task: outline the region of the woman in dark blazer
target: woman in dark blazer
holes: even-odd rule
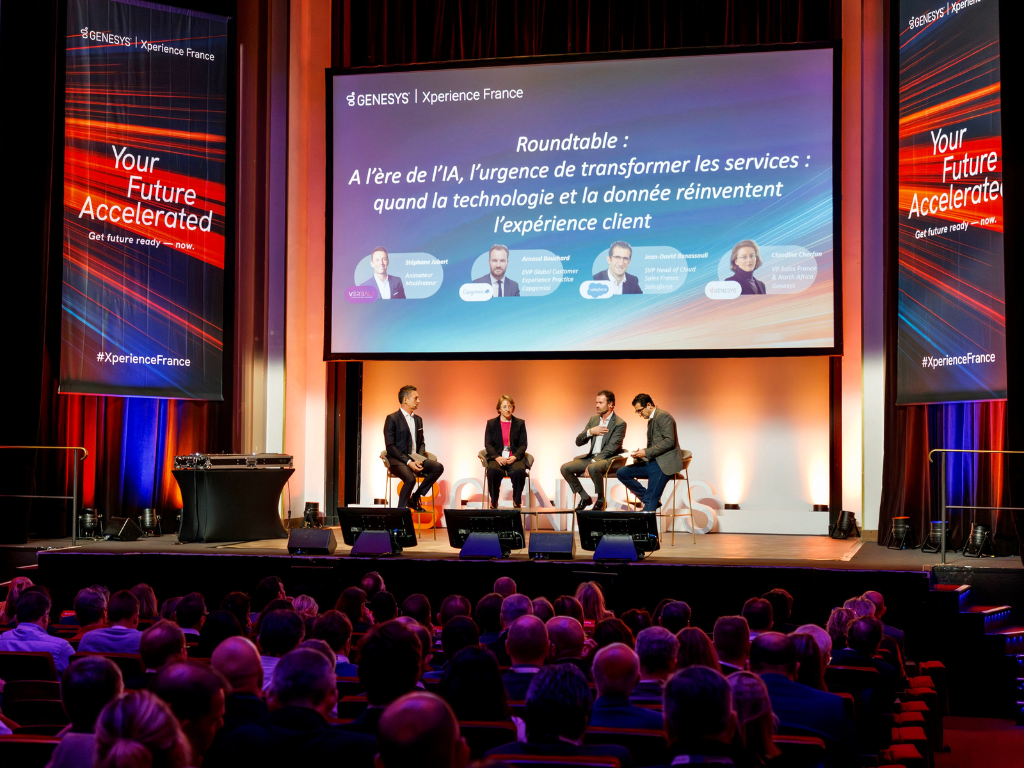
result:
[[[491,509],[497,507],[501,481],[506,475],[511,479],[513,488],[513,506],[518,509],[522,507],[522,493],[526,479],[526,467],[525,458],[527,447],[527,434],[525,421],[512,416],[515,408],[514,400],[509,395],[502,395],[499,399],[496,408],[499,415],[495,418],[487,421],[484,439],[487,462],[487,475]]]
[[[766,289],[765,284],[754,276],[754,271],[764,265],[757,244],[752,240],[742,240],[733,247],[730,260],[730,266],[733,272],[726,280],[738,283],[741,287],[741,295],[766,295]]]

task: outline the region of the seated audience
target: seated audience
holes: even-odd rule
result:
[[[195,649],[195,656],[199,658],[210,658],[215,650],[226,638],[245,635],[234,613],[224,610],[217,610],[208,614],[200,631],[199,642]]]
[[[661,599],[656,606],[654,611],[651,615],[652,619],[652,626],[660,626],[660,617],[664,607],[670,603],[675,601],[674,598],[666,597]]]
[[[867,616],[873,617],[875,612],[875,606],[872,601],[861,597],[855,597],[847,599],[842,606],[854,613],[854,618],[859,618]]]
[[[583,610],[583,623],[595,624],[599,621],[609,618],[613,618],[614,614],[606,608],[603,591],[597,581],[582,582],[576,589],[575,596]]]
[[[500,613],[504,598],[495,592],[482,596],[475,606],[474,616],[480,633],[480,645],[488,646],[498,640],[502,632]]]
[[[504,598],[517,593],[517,586],[515,581],[509,577],[499,577],[495,582],[493,586],[493,592],[499,594]]]
[[[689,626],[692,612],[690,607],[685,601],[671,601],[664,606],[659,617],[659,625],[670,631],[674,634],[678,634],[681,630]]]
[[[439,697],[429,693],[412,693],[399,698],[386,709],[380,720],[377,762],[379,768],[464,768],[469,761],[470,751],[465,739],[461,737],[459,725],[451,708]]]
[[[798,666],[796,681],[802,684],[820,691],[828,691],[824,677],[825,666],[823,662],[821,651],[814,636],[806,633],[796,632],[789,635],[793,642],[796,649]]]
[[[129,690],[148,689],[152,679],[158,671],[166,666],[187,660],[186,646],[184,634],[178,625],[165,619],[161,619],[141,633],[139,651],[145,672],[139,676],[125,682],[125,688]]]
[[[260,581],[252,595],[252,613],[250,617],[252,623],[255,623],[260,613],[273,601],[286,599],[286,592],[282,580],[276,576],[269,576]]]
[[[469,600],[461,595],[448,595],[442,602],[437,617],[437,622],[439,627],[443,628],[449,620],[457,616],[470,617],[472,610],[472,606]]]
[[[440,681],[455,655],[464,648],[479,645],[479,637],[476,625],[469,616],[455,616],[445,623],[441,633],[441,645],[446,661],[440,668],[423,674],[423,681]]]
[[[437,690],[450,706],[460,721],[512,722],[517,728],[517,738],[525,739],[525,725],[521,719],[510,716],[508,700],[500,671],[492,653],[478,646],[470,646],[457,653],[448,664]]]
[[[110,627],[91,630],[83,634],[78,646],[78,652],[121,653],[138,653],[141,634],[139,630],[140,604],[135,595],[126,590],[120,590],[112,596],[107,606],[107,619]]]
[[[398,609],[397,602],[393,595],[389,592],[382,590],[378,592],[368,601],[369,611],[374,624],[379,624],[394,619],[398,614]]]
[[[586,679],[577,667],[569,664],[556,664],[544,668],[536,675],[527,692],[525,715],[527,741],[513,742],[496,747],[486,753],[486,757],[508,755],[583,756],[608,755],[618,758],[622,768],[630,768],[632,761],[629,751],[620,745],[583,745],[591,703],[590,692]]]
[[[344,727],[355,732],[376,735],[379,719],[385,707],[399,697],[414,690],[422,673],[422,648],[416,633],[398,621],[392,621],[372,628],[361,640],[358,649],[359,655],[358,676],[366,695],[368,706],[358,718]]]
[[[664,693],[664,723],[672,765],[690,763],[709,763],[731,765],[732,742],[736,727],[736,716],[733,711],[732,696],[729,684],[721,674],[709,668],[695,666],[679,671],[666,683]]]
[[[358,673],[356,665],[350,662],[352,630],[351,622],[345,614],[335,610],[329,610],[318,617],[314,623],[312,637],[326,641],[335,654],[336,658],[335,674],[339,677],[357,677]]]
[[[882,621],[887,609],[883,596],[880,592],[874,591],[868,591],[864,593],[863,597],[871,601],[875,607],[874,617]],[[903,631],[894,627],[890,626],[883,621],[883,634],[888,637],[892,637],[897,643],[901,654],[905,654],[905,636]]]
[[[168,704],[178,721],[182,731],[189,741],[194,759],[199,764],[224,723],[225,701],[229,686],[221,674],[207,665],[194,662],[185,662],[164,667],[154,677],[150,686],[150,691]]]
[[[740,671],[726,678],[731,691],[737,730],[742,744],[740,763],[753,766],[761,766],[782,755],[781,750],[774,744],[773,733],[775,725],[769,694],[764,682],[755,674],[745,671]]]
[[[549,638],[549,633],[543,622],[535,616],[522,616],[515,620],[509,630],[506,643],[507,651],[511,661],[511,668],[501,676],[509,699],[518,702],[524,701],[530,684],[535,676],[554,653],[554,648]]]
[[[554,608],[551,602],[545,597],[537,597],[532,602],[535,616],[546,622],[555,616]]]
[[[772,615],[773,619],[772,630],[786,634],[791,634],[797,627],[790,623],[793,604],[793,597],[787,590],[776,588],[764,593],[761,598],[768,601],[772,606]]]
[[[824,740],[829,761],[844,765],[858,754],[852,725],[845,712],[842,699],[838,696],[797,683],[797,655],[796,648],[791,638],[780,633],[768,632],[761,635],[752,642],[750,653],[750,669],[761,677],[768,689],[773,713],[779,718],[780,727],[798,729],[801,733],[810,731]]]
[[[343,590],[334,608],[347,615],[353,626],[353,633],[365,633],[373,624],[373,618],[368,609],[366,592],[358,587],[350,587]]]
[[[559,616],[550,620],[546,625],[547,632],[552,646],[552,663],[569,663],[579,668],[586,678],[590,676],[589,662],[583,658],[583,653],[586,643],[586,638],[583,627],[579,622],[572,618],[565,616]]]
[[[407,626],[416,635],[420,645],[421,653],[421,670],[426,671],[436,671],[431,663],[433,656],[434,643],[433,642],[433,634],[425,627],[412,617],[404,616],[395,620]],[[423,687],[422,682],[418,682],[417,687]]]
[[[170,621],[175,621],[176,608],[182,597],[172,597],[165,600],[161,606],[160,613],[160,618]]]
[[[822,668],[826,667],[830,663],[832,648],[832,639],[828,632],[820,626],[812,624],[806,624],[797,628],[793,634],[799,633],[811,635],[815,640],[821,653],[822,661]]]
[[[747,668],[750,643],[750,632],[746,619],[741,616],[723,616],[716,620],[713,631],[713,643],[718,656],[721,670],[727,676]]]
[[[242,629],[245,636],[249,637],[252,631],[253,623],[251,616],[251,601],[249,595],[243,592],[236,591],[230,593],[223,598],[220,603],[220,609],[228,611],[234,615],[239,624]]]
[[[243,726],[260,721],[268,714],[269,710],[263,698],[263,669],[258,650],[251,640],[241,636],[236,636],[224,640],[214,651],[209,665],[226,679],[229,687],[225,700],[224,724],[215,741],[214,750],[219,749],[228,734]]]
[[[32,585],[23,590],[18,598],[14,613],[17,623],[17,628],[0,634],[0,651],[11,652],[45,652],[52,654],[58,675],[63,675],[75,650],[68,641],[48,634],[47,630],[50,618],[51,602],[47,594]]]
[[[5,600],[0,606],[0,626],[6,626],[16,622],[16,608],[17,602],[23,590],[34,585],[30,578],[22,576],[16,576],[10,582]]]
[[[377,571],[371,571],[364,575],[360,582],[360,586],[365,593],[368,599],[372,599],[376,594],[385,590],[385,584],[383,579]]]
[[[313,638],[302,641],[297,649],[306,649],[313,650],[323,655],[325,659],[332,663],[336,662],[336,656],[329,645],[323,640]]]
[[[511,666],[511,661],[505,646],[507,638],[508,630],[512,623],[521,616],[532,615],[533,609],[532,602],[526,595],[514,594],[503,599],[500,610],[500,617],[501,633],[497,639],[486,646],[497,658],[500,666]]]
[[[642,631],[637,637],[635,651],[639,659],[640,669],[640,679],[630,696],[630,701],[634,703],[660,703],[663,699],[664,683],[675,673],[679,646],[678,640],[672,633],[660,626],[655,626]]]
[[[846,648],[847,644],[847,629],[851,622],[856,618],[854,614],[851,610],[844,608],[836,608],[831,613],[826,625],[826,630],[831,638],[833,655],[839,650]]]
[[[832,664],[839,666],[862,667],[874,668],[880,673],[882,686],[894,693],[899,681],[895,667],[887,662],[875,657],[882,639],[882,623],[872,616],[865,616],[852,621],[847,630],[847,648],[835,651],[832,656]]]
[[[175,610],[175,621],[186,636],[193,636],[192,638],[186,637],[186,642],[197,641],[203,624],[206,618],[207,612],[205,600],[202,594],[197,592],[193,592],[180,599]]]
[[[254,622],[251,635],[258,636],[261,630],[263,618],[271,612],[277,610],[295,611],[290,599],[275,599],[266,605],[257,616]]]
[[[584,621],[584,613],[582,605],[575,597],[567,595],[562,595],[555,600],[554,605],[555,616],[568,616],[577,620],[582,625]]]
[[[73,604],[76,622],[79,626],[79,632],[71,639],[80,642],[85,633],[107,627],[107,598],[103,593],[90,587],[78,591]]]
[[[750,640],[752,641],[762,632],[771,631],[773,624],[773,608],[770,602],[761,598],[751,598],[745,602],[740,614],[746,619],[750,630]]]
[[[649,613],[646,609],[629,609],[621,614],[620,618],[625,625],[629,628],[634,638],[643,630],[653,625],[651,617]]]
[[[52,755],[48,768],[86,768],[95,765],[96,755],[96,745],[94,731],[97,718],[105,706],[123,694],[123,682],[121,672],[113,662],[103,657],[86,657],[73,662],[64,673],[61,682],[61,697],[70,725],[60,733],[61,741]]]
[[[268,688],[273,678],[273,672],[280,659],[299,645],[304,638],[304,622],[293,610],[277,609],[269,612],[262,616],[257,640],[261,655],[261,662],[264,672],[264,688]]]
[[[702,629],[695,627],[686,627],[677,633],[676,637],[679,643],[676,670],[692,666],[706,666],[720,672],[722,672],[716,650],[711,640]]]
[[[622,619],[612,618],[597,623],[591,636],[594,645],[599,649],[614,643],[622,643],[632,648],[635,643],[635,638],[632,632]]]
[[[597,693],[591,713],[589,725],[597,727],[655,729],[660,730],[664,727],[661,713],[631,704],[629,697],[640,678],[639,658],[627,644],[614,643],[599,649],[593,659],[592,672]]]
[[[307,595],[299,595],[294,598],[292,602],[292,607],[299,615],[305,619],[310,617],[315,618],[319,613],[319,607],[315,599]]]
[[[145,583],[141,583],[136,585],[129,590],[138,599],[140,606],[140,621],[153,621],[159,618],[158,605],[155,593],[151,586]]]
[[[403,601],[401,609],[402,616],[410,617],[423,626],[432,634],[433,632],[433,626],[431,622],[431,605],[429,599],[424,594],[411,594]]]
[[[100,768],[125,768],[129,766],[152,766],[156,768],[187,768],[198,764],[193,758],[190,744],[170,708],[157,696],[147,691],[134,691],[112,701],[102,710],[96,724],[96,765]]]

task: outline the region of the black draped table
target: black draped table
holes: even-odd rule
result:
[[[249,541],[288,537],[279,516],[278,505],[281,492],[293,472],[294,468],[240,468],[236,469],[176,469],[171,471],[182,492],[183,508],[178,540],[185,542]]]

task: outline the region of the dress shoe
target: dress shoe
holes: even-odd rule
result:
[[[584,511],[592,502],[591,497],[587,496],[581,496],[579,501],[575,508],[575,512]]]
[[[422,506],[420,499],[417,497],[410,497],[408,504],[408,508],[411,510],[423,513],[427,512]]]
[[[498,504],[495,502],[490,502],[489,504],[489,508],[493,510],[494,510],[498,508]]]
[[[593,511],[601,511],[605,510],[606,504],[603,499],[598,499],[593,506]]]
[[[516,509],[521,509],[522,507],[522,503],[520,502],[513,502],[513,508]]]

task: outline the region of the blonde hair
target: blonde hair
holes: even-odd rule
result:
[[[513,398],[508,395],[504,394],[499,397],[496,406],[496,411],[500,414],[502,402],[507,401],[511,404],[514,413],[515,407],[515,402]]]
[[[743,240],[734,245],[732,250],[730,260],[730,267],[735,273],[736,269],[736,261],[738,253],[741,248],[748,247],[753,248],[756,259],[755,269],[760,268],[763,264],[758,245],[752,240]]]
[[[155,695],[147,691],[137,691],[110,702],[100,714],[95,727],[97,751],[97,768],[183,768],[192,764],[191,747],[169,707]]]
[[[29,587],[35,586],[30,578],[22,576],[17,576],[11,580],[5,602],[0,605],[0,622],[5,623],[9,623],[14,619],[15,615],[17,602],[22,592]]]
[[[832,640],[832,646],[833,650],[841,649],[847,647],[847,635],[849,624],[857,618],[853,611],[845,607],[843,608],[837,608],[833,610],[826,624],[826,629]]]
[[[316,617],[319,612],[319,608],[315,599],[307,595],[299,595],[293,599],[292,605],[295,611],[302,616],[309,616]]]
[[[781,752],[773,740],[775,721],[771,706],[771,702],[766,685],[757,675],[747,671],[737,671],[726,678],[732,693],[733,709],[737,719],[738,730],[742,734],[747,751],[754,754],[763,761],[779,756]]]
[[[583,608],[584,620],[598,622],[608,618],[614,618],[614,614],[607,610],[603,593],[599,584],[593,581],[580,583],[574,595]]]
[[[716,650],[711,640],[702,629],[695,627],[685,627],[676,634],[679,645],[677,656],[677,670],[692,666],[705,666],[721,673],[720,664]]]

